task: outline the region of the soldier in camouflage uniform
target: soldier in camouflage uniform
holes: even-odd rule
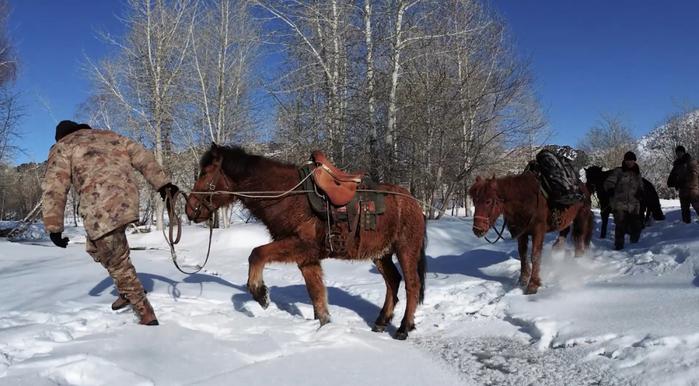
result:
[[[642,227],[642,221],[640,211],[641,200],[643,196],[643,184],[640,169],[636,162],[637,160],[636,156],[633,152],[629,151],[624,156],[622,166],[614,169],[604,182],[603,186],[605,191],[613,191],[611,198],[611,205],[613,212],[615,227],[615,250],[619,250],[623,249],[625,240],[625,235],[629,233],[631,243],[638,243]]]
[[[56,143],[50,150],[46,174],[42,184],[43,196],[43,221],[52,241],[58,246],[65,248],[70,240],[61,236],[64,229],[64,210],[69,189],[72,185],[79,196],[79,212],[83,220],[87,238],[87,252],[107,269],[120,295],[112,306],[114,310],[131,304],[142,325],[158,325],[157,318],[131,263],[125,229],[127,225],[139,219],[139,193],[132,169],[138,170],[163,197],[169,192],[174,195],[179,189],[172,184],[152,154],[139,144],[127,138],[110,131],[92,129],[87,125],[63,120],[56,128]]]

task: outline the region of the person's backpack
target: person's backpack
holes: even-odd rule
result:
[[[539,174],[542,186],[547,195],[550,202],[559,205],[568,206],[584,200],[584,196],[580,188],[579,179],[572,166],[567,159],[548,150],[544,149],[539,152],[536,156],[535,165],[530,165],[529,169]]]

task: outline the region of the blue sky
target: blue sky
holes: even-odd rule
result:
[[[21,123],[21,139],[19,146],[26,150],[26,154],[17,154],[16,163],[46,160],[49,148],[54,142],[55,126],[59,120],[75,118],[79,106],[88,96],[90,84],[85,68],[87,55],[91,58],[99,58],[107,54],[106,47],[97,37],[96,31],[108,31],[120,34],[123,30],[117,18],[122,12],[122,3],[117,1],[41,0],[9,0],[12,9],[9,20],[9,28],[19,59],[20,72],[15,87],[20,93],[25,115]]]
[[[699,29],[697,25],[699,1],[595,0],[491,0],[490,4],[508,22],[519,53],[530,60],[535,79],[536,90],[554,134],[550,142],[574,145],[602,113],[619,114],[631,127],[636,135],[642,135],[661,122],[670,113],[685,105],[699,106]],[[20,58],[20,73],[15,87],[21,92],[26,115],[20,124],[23,137],[19,145],[27,151],[16,158],[17,163],[44,160],[52,143],[57,120],[74,118],[91,88],[84,68],[86,56],[97,60],[107,54],[107,47],[96,38],[96,31],[124,32],[116,16],[122,15],[123,2],[114,0],[9,0],[13,9],[9,25]]]
[[[662,1],[634,0],[535,1],[493,0],[492,4],[508,23],[520,53],[530,59],[540,100],[546,112],[550,126],[557,133],[551,140],[561,144],[576,144],[589,127],[597,121],[601,113],[619,114],[637,135],[643,135],[663,121],[671,113],[687,105],[699,107],[699,1],[687,0]]]

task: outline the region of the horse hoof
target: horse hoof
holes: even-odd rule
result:
[[[538,291],[538,287],[530,286],[529,286],[525,289],[524,294],[527,295],[532,295],[537,293]]]
[[[319,322],[320,323],[320,327],[322,327],[327,324],[331,322],[331,320],[330,316],[326,314],[320,317],[315,317]]]
[[[518,284],[520,288],[525,289],[528,287],[529,283],[529,278],[523,279],[525,278],[521,278],[518,280]]]
[[[372,331],[375,332],[381,333],[385,331],[387,326],[388,325],[374,324],[373,328],[372,326]]]
[[[250,292],[254,300],[258,302],[263,309],[267,309],[270,303],[269,291],[267,286],[263,285],[257,287],[249,287]]]
[[[406,340],[408,336],[408,332],[404,330],[399,329],[394,335],[393,338],[397,340]]]

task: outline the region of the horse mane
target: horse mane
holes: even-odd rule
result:
[[[517,198],[526,193],[537,192],[539,188],[539,184],[535,175],[531,173],[524,173],[516,175],[509,175],[497,178],[483,179],[479,182],[473,184],[468,194],[472,197],[480,197],[489,187],[490,183],[494,181],[497,185],[497,190],[502,199]]]
[[[605,179],[611,174],[613,169],[611,170],[604,171],[602,167],[593,165],[586,168],[585,167],[586,185],[589,188],[597,188],[593,189],[599,192],[602,188]]]
[[[223,171],[229,176],[238,179],[243,179],[251,176],[258,167],[265,163],[270,163],[279,166],[291,166],[259,155],[247,153],[246,150],[239,146],[222,146],[216,145],[205,152],[200,159],[200,168],[204,168],[212,164],[216,159],[220,158]]]
[[[518,199],[525,196],[525,194],[532,194],[530,193],[538,194],[540,188],[540,184],[537,178],[533,173],[527,172],[517,175],[510,175],[499,178],[496,180],[500,191],[502,192],[504,200],[513,198]]]

